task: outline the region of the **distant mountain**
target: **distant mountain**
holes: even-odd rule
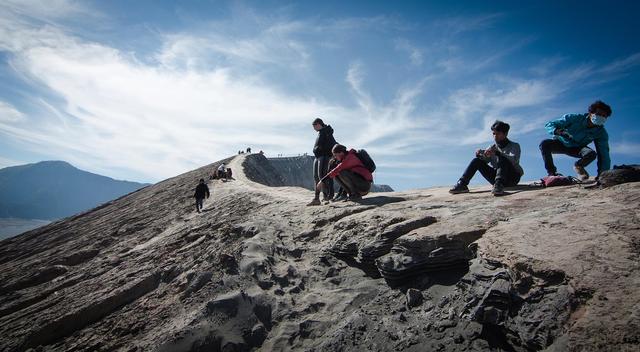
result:
[[[54,220],[72,215],[92,208],[106,202],[117,198],[146,186],[148,184],[117,180],[78,169],[66,162],[60,161],[45,161],[37,163],[4,168],[0,170],[0,218],[12,218]]]
[[[313,168],[314,156],[305,155],[304,156],[268,158],[268,159],[275,169],[283,176],[285,185],[290,186],[297,186],[313,190],[315,185],[313,174]],[[374,183],[371,188],[371,192],[393,192],[393,189],[389,185],[377,184]]]

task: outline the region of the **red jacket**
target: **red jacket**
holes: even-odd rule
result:
[[[371,173],[364,165],[361,160],[357,157],[355,149],[348,150],[348,152],[340,163],[333,170],[329,171],[328,176],[334,179],[342,171],[346,170],[350,170],[362,176],[366,181],[372,182],[373,178]]]

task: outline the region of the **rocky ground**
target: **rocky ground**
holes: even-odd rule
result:
[[[255,350],[354,351],[571,350],[637,351],[640,343],[640,183],[629,183],[597,191],[574,186],[545,189],[523,186],[505,197],[493,198],[485,186],[465,195],[450,196],[444,188],[368,195],[360,204],[338,203],[316,207],[304,207],[313,193],[297,187],[282,187],[271,164],[261,155],[240,155],[230,161],[236,180],[209,182],[212,192],[203,213],[195,213],[191,196],[198,178],[210,175],[216,163],[145,188],[93,210],[0,242],[0,350],[5,351],[39,350],[50,351],[120,350],[125,351],[238,351]]]

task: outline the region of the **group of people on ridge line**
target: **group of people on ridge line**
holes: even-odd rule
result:
[[[584,168],[598,158],[598,175],[605,171],[610,169],[610,163],[608,135],[604,125],[612,113],[610,106],[599,100],[589,106],[587,113],[579,114],[567,114],[560,118],[546,123],[545,128],[552,138],[543,140],[539,146],[548,176],[559,176],[557,169],[554,164],[552,154],[563,154],[578,158],[574,165],[574,169],[580,180],[587,180],[590,176]],[[517,185],[524,172],[519,163],[521,151],[519,144],[508,139],[508,135],[510,127],[506,122],[496,121],[491,127],[495,143],[485,150],[477,149],[475,156],[454,187],[448,192],[456,194],[469,192],[468,184],[478,170],[486,180],[493,185],[492,193],[496,196],[505,195],[504,187]],[[595,144],[596,151],[587,146],[592,142]]]
[[[347,150],[345,146],[337,143],[333,135],[333,130],[331,126],[324,123],[322,119],[318,118],[311,123],[313,127],[318,133],[313,150],[314,155],[313,172],[315,184],[315,195],[313,200],[307,205],[311,206],[320,205],[320,193],[323,193],[323,201],[358,201],[370,191],[373,180],[372,173],[366,168],[354,149]],[[340,186],[338,193],[334,193],[334,178]]]
[[[539,146],[548,176],[559,176],[553,161],[552,154],[564,154],[578,159],[574,165],[574,169],[580,180],[586,180],[590,176],[584,168],[597,158],[598,162],[597,174],[610,169],[608,134],[603,126],[612,113],[610,106],[599,100],[589,106],[587,114],[567,114],[560,118],[546,123],[545,127],[552,138],[543,140]],[[370,191],[373,180],[372,172],[362,163],[355,149],[348,149],[334,140],[332,127],[324,123],[322,119],[318,118],[313,121],[312,126],[318,133],[313,150],[314,154],[313,172],[315,184],[315,195],[309,206],[321,205],[320,194],[323,193],[323,201],[358,201]],[[491,127],[494,143],[486,149],[477,149],[475,155],[455,185],[448,192],[456,194],[469,192],[468,184],[478,170],[487,181],[493,185],[492,194],[498,197],[505,194],[504,188],[517,185],[525,172],[520,165],[521,146],[508,138],[510,128],[509,124],[497,120]],[[195,194],[198,213],[202,208],[202,200],[209,197],[209,189],[201,178]],[[338,182],[340,189],[338,193],[334,193],[333,178]],[[223,163],[218,170],[219,174],[227,170]],[[595,146],[595,151],[588,146],[593,141]]]

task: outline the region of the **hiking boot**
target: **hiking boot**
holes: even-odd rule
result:
[[[449,190],[449,193],[453,194],[468,193],[469,191],[469,190],[468,186],[460,182],[458,182],[453,188]]]
[[[321,203],[319,199],[318,198],[314,198],[311,202],[306,205],[309,206],[317,206],[321,205]]]
[[[347,199],[347,195],[345,194],[339,194],[331,200],[332,202],[345,201]]]
[[[504,186],[500,183],[495,183],[492,190],[492,194],[495,196],[502,196],[507,194],[504,190]]]
[[[581,181],[584,181],[589,179],[589,175],[588,173],[583,166],[575,165],[574,164],[574,169],[578,177]]]

